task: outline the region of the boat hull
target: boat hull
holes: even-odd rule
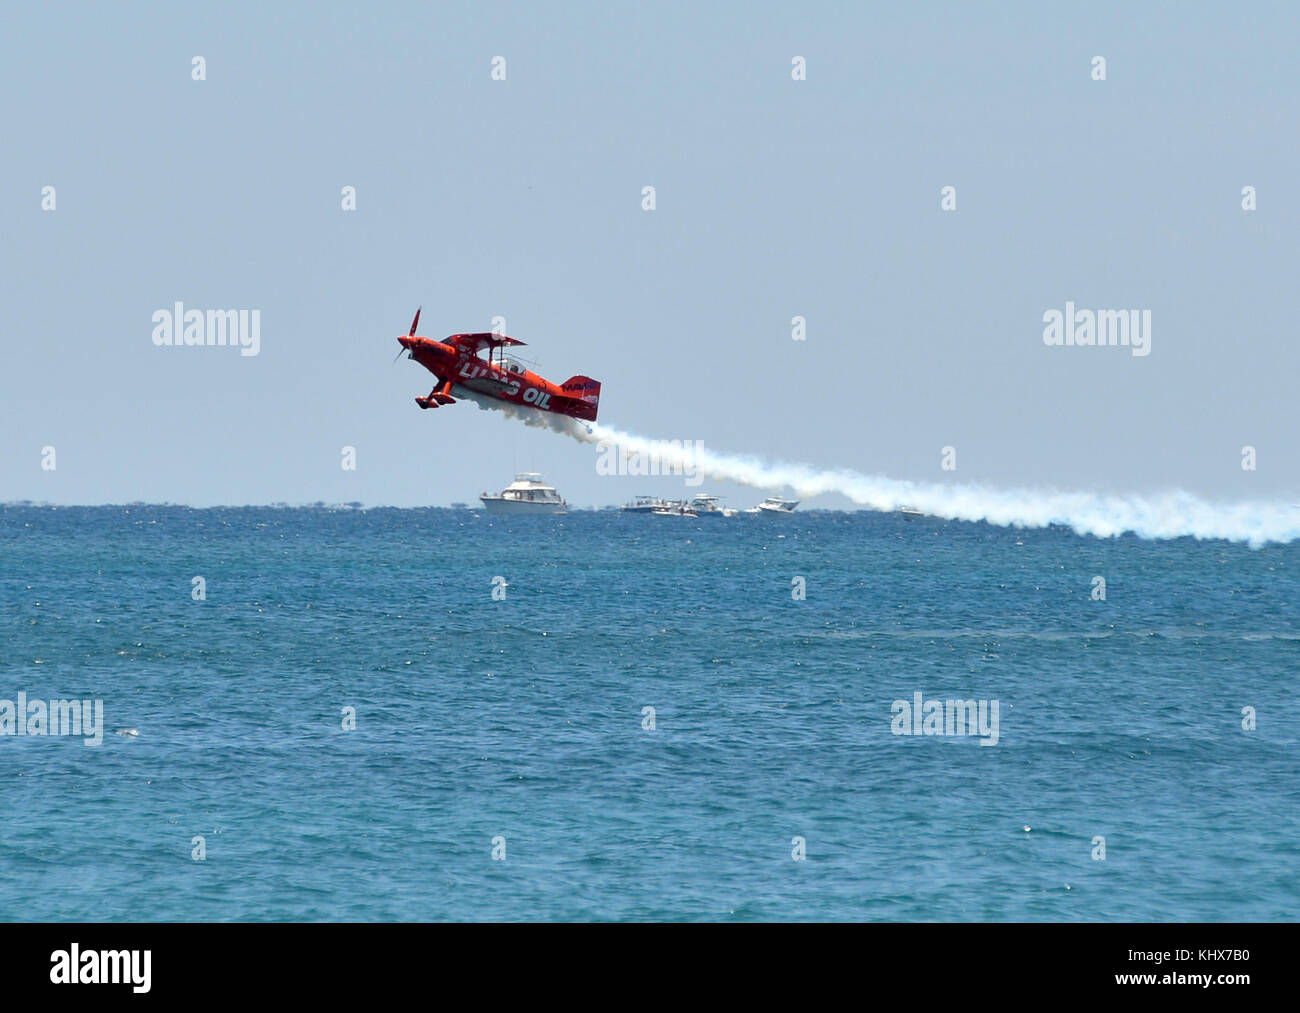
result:
[[[511,500],[493,497],[480,497],[486,512],[495,515],[555,515],[567,513],[567,503],[552,503]]]

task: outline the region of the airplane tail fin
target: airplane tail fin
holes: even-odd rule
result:
[[[574,402],[574,410],[572,414],[576,417],[590,421],[596,421],[601,387],[600,382],[583,375],[574,375],[560,385],[566,396]]]

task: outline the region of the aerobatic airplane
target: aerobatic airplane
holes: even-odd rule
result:
[[[557,385],[528,370],[504,352],[505,347],[523,345],[522,341],[492,332],[454,334],[440,341],[415,334],[420,314],[418,308],[410,332],[397,338],[410,357],[434,374],[440,383],[428,396],[414,398],[420,408],[426,409],[455,403],[454,391],[464,396],[467,391],[515,404],[589,421],[596,421],[601,384],[586,376],[576,375]],[[480,356],[486,349],[487,358]]]

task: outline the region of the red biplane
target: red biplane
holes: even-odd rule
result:
[[[418,309],[409,333],[397,339],[409,356],[434,374],[440,384],[426,397],[415,397],[422,410],[455,403],[454,391],[464,396],[466,391],[507,402],[589,421],[596,421],[601,384],[586,376],[576,375],[557,385],[526,369],[504,351],[505,347],[523,345],[522,341],[492,332],[454,334],[440,341],[415,334],[420,314]],[[480,356],[486,349],[487,358]]]

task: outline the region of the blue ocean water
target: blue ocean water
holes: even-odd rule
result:
[[[789,518],[679,519],[580,511],[560,518],[496,518],[455,510],[126,507],[64,508],[0,507],[0,699],[102,699],[108,733],[96,748],[69,737],[0,735],[0,918],[14,920],[591,920],[1293,920],[1300,905],[1300,803],[1296,673],[1300,663],[1300,547],[1083,538],[1061,529],[1019,530],[864,513],[809,512]],[[999,701],[999,738],[894,735],[892,702],[922,696]],[[206,601],[192,599],[192,577],[205,578]],[[1094,576],[1106,578],[1106,600],[1092,599]],[[1242,729],[1244,707],[1255,708],[1257,728]],[[505,600],[492,599],[495,576],[506,579]]]

